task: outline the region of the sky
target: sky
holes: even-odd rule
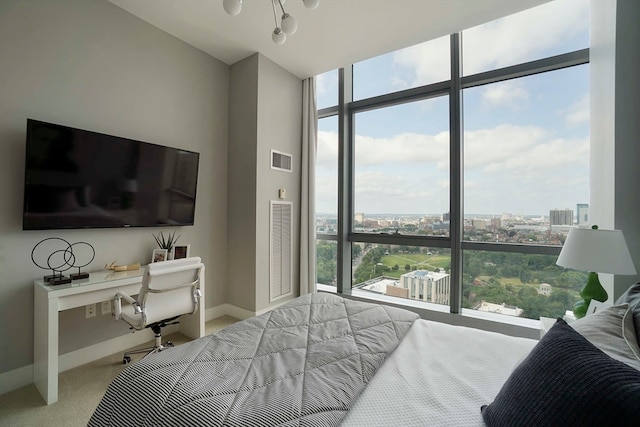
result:
[[[589,87],[588,65],[467,89],[463,93],[464,147],[464,214],[501,214],[548,215],[550,209],[576,208],[576,203],[589,203]],[[447,96],[360,113],[355,116],[355,213],[440,214],[449,211],[449,145],[448,100]],[[463,31],[462,36],[463,76],[589,47],[589,0],[557,0],[530,10]],[[354,64],[354,99],[360,99],[449,79],[448,36]],[[319,120],[318,149],[316,171],[316,212],[333,214],[337,212],[337,118]],[[337,71],[318,76],[317,83],[318,108],[337,104]]]

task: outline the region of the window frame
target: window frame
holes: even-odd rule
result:
[[[489,251],[558,256],[562,247],[553,245],[499,243],[468,241],[463,239],[463,170],[464,152],[462,113],[462,94],[464,89],[485,85],[586,64],[590,62],[590,49],[586,48],[545,58],[466,76],[461,76],[461,33],[450,34],[451,80],[436,83],[353,101],[353,66],[338,69],[338,105],[318,110],[318,118],[338,115],[338,213],[336,234],[317,233],[317,239],[337,241],[337,293],[349,296],[355,295],[351,286],[351,245],[355,242],[446,248],[451,250],[451,283],[449,313],[486,320],[532,326],[534,321],[501,319],[506,316],[486,316],[482,314],[471,314],[468,309],[462,309],[462,251]],[[354,151],[355,133],[352,119],[356,113],[435,97],[449,95],[450,167],[450,237],[414,235],[397,235],[353,232],[354,170]],[[395,301],[396,305],[411,308],[414,304],[405,304]]]

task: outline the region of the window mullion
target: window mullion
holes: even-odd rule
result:
[[[338,203],[337,236],[338,243],[337,250],[337,293],[349,293],[351,288],[351,242],[347,239],[351,228],[353,190],[352,192],[352,162],[353,144],[351,119],[348,105],[352,99],[353,75],[352,67],[339,69],[339,95],[338,118]]]
[[[450,291],[450,313],[460,313],[462,305],[462,254],[463,220],[463,155],[462,132],[462,103],[461,70],[461,51],[460,34],[451,34],[450,40],[451,66],[450,111],[450,228],[451,250]]]

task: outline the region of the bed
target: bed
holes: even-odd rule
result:
[[[470,426],[497,425],[635,425],[640,407],[640,349],[633,315],[640,307],[626,301],[569,324],[560,319],[539,341],[513,337],[475,329],[427,321],[409,311],[388,306],[345,299],[332,294],[318,293],[299,297],[270,312],[234,324],[217,333],[143,359],[129,366],[112,382],[90,420],[88,426],[335,426],[411,426],[434,425]]]

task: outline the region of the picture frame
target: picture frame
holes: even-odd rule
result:
[[[585,316],[592,314],[606,307],[606,303],[598,301],[592,299],[590,302],[586,312]]]
[[[172,248],[173,255],[173,259],[179,259],[188,258],[190,255],[190,244],[186,244],[182,245],[174,245],[173,250]]]
[[[154,249],[152,253],[152,257],[151,261],[152,263],[166,261],[168,258],[168,250],[166,249]]]

